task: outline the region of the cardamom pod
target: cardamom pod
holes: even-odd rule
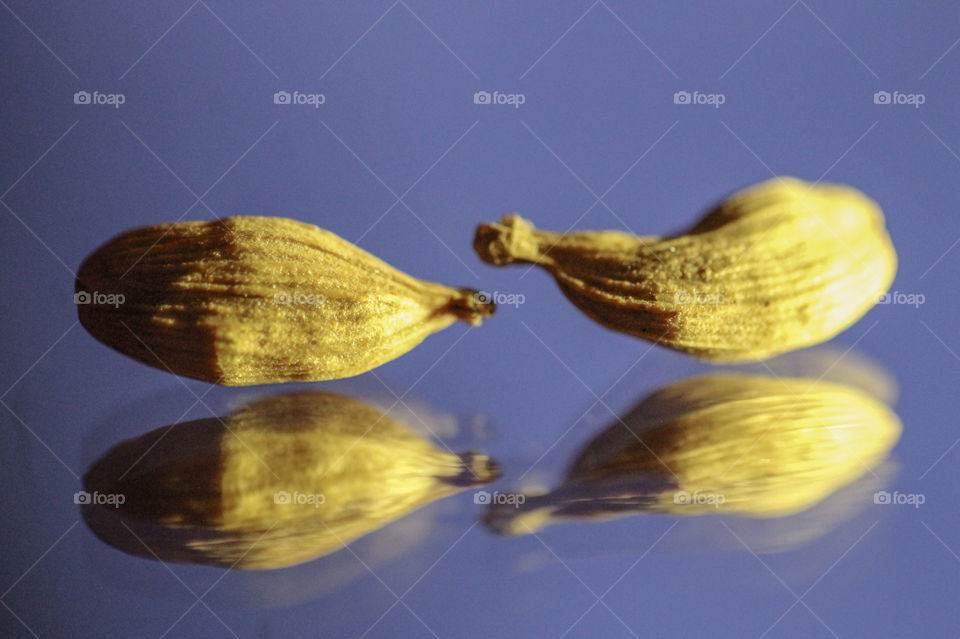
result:
[[[752,360],[825,341],[851,325],[876,303],[894,279],[897,260],[880,208],[863,193],[844,185],[810,184],[794,178],[778,178],[744,189],[719,206],[686,232],[669,238],[639,237],[616,231],[587,231],[562,234],[536,230],[531,223],[516,215],[478,226],[473,247],[484,261],[496,265],[527,263],[542,266],[555,278],[563,293],[588,316],[607,327],[707,359],[722,362]]]
[[[217,221],[173,223],[134,229],[111,240],[88,257],[79,269],[76,285],[80,321],[95,338],[142,363],[204,381],[231,386],[302,380],[323,380],[353,376],[368,371],[409,351],[426,337],[459,319],[476,325],[496,307],[471,289],[455,289],[411,277],[328,231],[290,219],[261,217],[232,217]],[[81,303],[102,300],[116,303]]]
[[[883,462],[902,432],[898,417],[885,405],[859,389],[812,379],[763,377],[731,374],[693,378],[659,389],[635,406],[628,414],[590,441],[572,464],[562,485],[549,493],[489,506],[485,521],[495,530],[508,535],[529,532],[554,521],[567,518],[607,518],[642,512],[694,515],[719,512],[757,517],[780,517],[806,510]]]
[[[85,520],[95,534],[112,546],[135,555],[164,560],[246,569],[271,569],[297,564],[324,555],[430,502],[468,487],[485,484],[499,475],[496,464],[481,452],[449,453],[424,440],[405,425],[362,401],[330,393],[305,392],[258,399],[223,419],[211,418],[163,427],[117,445],[91,465],[82,482],[89,497],[81,501]]]

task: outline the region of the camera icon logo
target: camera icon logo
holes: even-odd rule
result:
[[[474,294],[474,300],[476,304],[484,305],[491,303],[492,299],[490,294],[484,291],[479,291]]]
[[[683,505],[687,505],[691,503],[691,496],[689,492],[685,491],[677,491],[674,495],[673,500],[675,504]]]
[[[285,491],[279,491],[274,494],[274,503],[282,505],[291,504],[291,496],[289,492]]]
[[[486,91],[479,91],[474,93],[473,98],[474,104],[481,104],[479,105],[491,104],[491,94]]]
[[[73,98],[74,104],[86,105],[91,103],[91,93],[84,91],[79,91],[74,93]]]
[[[873,103],[882,105],[887,104],[891,104],[891,94],[886,91],[879,91],[874,93]]]
[[[73,497],[74,503],[79,505],[92,504],[92,499],[90,494],[86,491],[77,491]]]
[[[675,104],[685,105],[691,103],[691,94],[686,91],[679,91],[674,93],[673,100]]]
[[[474,494],[474,504],[485,505],[491,503],[491,494],[486,491],[479,491]]]
[[[286,91],[279,91],[274,94],[273,98],[274,104],[278,104],[285,105],[291,103],[291,94]]]
[[[891,494],[887,491],[877,491],[874,495],[874,504],[891,504]]]
[[[92,303],[92,297],[90,293],[86,291],[79,291],[74,294],[74,303],[78,305],[86,305]]]

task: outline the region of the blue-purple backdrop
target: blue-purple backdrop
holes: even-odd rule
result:
[[[0,275],[3,516],[0,618],[4,636],[484,637],[837,636],[956,636],[960,629],[960,526],[956,388],[960,372],[956,284],[960,232],[959,9],[954,3],[844,2],[631,3],[615,0],[549,3],[397,2],[35,2],[3,0],[0,5],[2,153],[0,160]],[[704,363],[598,327],[565,300],[544,272],[488,268],[470,250],[474,224],[516,210],[546,228],[626,228],[641,234],[669,233],[691,223],[715,199],[774,174],[851,183],[881,203],[901,261],[893,289],[924,303],[879,305],[831,344],[833,355],[873,359],[900,383],[896,410],[905,424],[888,490],[925,496],[922,507],[876,505],[867,491],[821,536],[789,551],[767,552],[771,535],[754,523],[724,517],[682,521],[656,516],[550,527],[535,537],[497,538],[475,523],[480,510],[470,492],[439,502],[320,561],[278,573],[244,574],[130,558],[100,543],[80,520],[73,498],[86,464],[118,440],[176,421],[223,413],[261,390],[217,389],[142,366],[96,343],[76,322],[73,275],[85,255],[118,231],[142,224],[240,214],[283,215],[326,227],[417,277],[524,297],[524,304],[504,307],[481,328],[452,327],[372,374],[345,383],[313,385],[394,400],[390,391],[459,418],[460,431],[442,433],[452,448],[482,447],[501,460],[506,475],[494,488],[552,484],[576,449],[632,402],[657,386],[712,369]]]

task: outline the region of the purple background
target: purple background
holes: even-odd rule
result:
[[[142,636],[375,637],[886,636],[956,636],[960,631],[960,534],[956,390],[960,369],[956,285],[960,234],[959,8],[953,3],[847,2],[628,3],[617,0],[549,3],[373,2],[33,2],[6,0],[0,6],[3,153],[0,157],[0,306],[5,338],[0,343],[3,540],[0,623],[5,636]],[[745,536],[756,523],[720,517],[680,522],[661,515],[552,527],[535,537],[501,539],[474,525],[480,510],[468,492],[436,503],[334,555],[285,572],[246,574],[136,560],[101,544],[80,520],[72,498],[87,463],[119,439],[176,421],[225,413],[253,391],[217,388],[195,405],[209,386],[149,369],[98,344],[76,322],[72,275],[85,255],[113,234],[142,224],[240,214],[282,215],[326,227],[414,276],[526,297],[523,306],[504,307],[479,330],[456,325],[360,380],[314,387],[400,395],[422,376],[408,396],[461,419],[462,431],[447,438],[452,448],[484,447],[504,465],[503,491],[524,479],[549,486],[579,447],[630,403],[662,384],[714,369],[687,357],[599,328],[565,300],[544,272],[488,268],[470,250],[474,225],[516,210],[545,228],[626,228],[641,234],[666,234],[691,223],[717,198],[774,174],[850,183],[881,203],[901,261],[894,291],[925,295],[923,306],[879,305],[833,343],[837,357],[850,348],[889,369],[899,382],[904,433],[894,455],[901,468],[887,489],[925,495],[924,506],[875,506],[867,493],[856,514],[804,548],[764,555]],[[323,106],[273,104],[277,90],[324,94]],[[123,106],[73,104],[79,90],[124,94]],[[721,107],[674,104],[676,91],[724,94]],[[522,107],[473,103],[480,90],[524,94]],[[925,96],[921,107],[873,102],[877,90]]]

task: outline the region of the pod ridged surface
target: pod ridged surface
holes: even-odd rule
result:
[[[811,184],[792,178],[779,178],[752,186],[734,195],[687,231],[670,238],[642,237],[616,231],[585,231],[562,234],[536,230],[531,223],[516,215],[478,227],[474,247],[481,259],[493,265],[527,263],[539,265],[553,276],[564,294],[588,316],[607,327],[710,360],[720,362],[755,360],[825,341],[851,325],[876,303],[893,281],[898,262],[879,207],[863,193],[843,185]]]
[[[326,230],[290,219],[263,217],[235,217],[209,222],[186,222],[138,228],[123,234],[100,247],[83,262],[77,277],[76,292],[122,295],[123,304],[79,304],[80,323],[98,340],[146,364],[181,375],[224,385],[241,385],[303,380],[324,380],[358,375],[404,354],[428,336],[460,319],[475,325],[493,311],[493,305],[479,300],[473,290],[453,288],[411,277]]]

